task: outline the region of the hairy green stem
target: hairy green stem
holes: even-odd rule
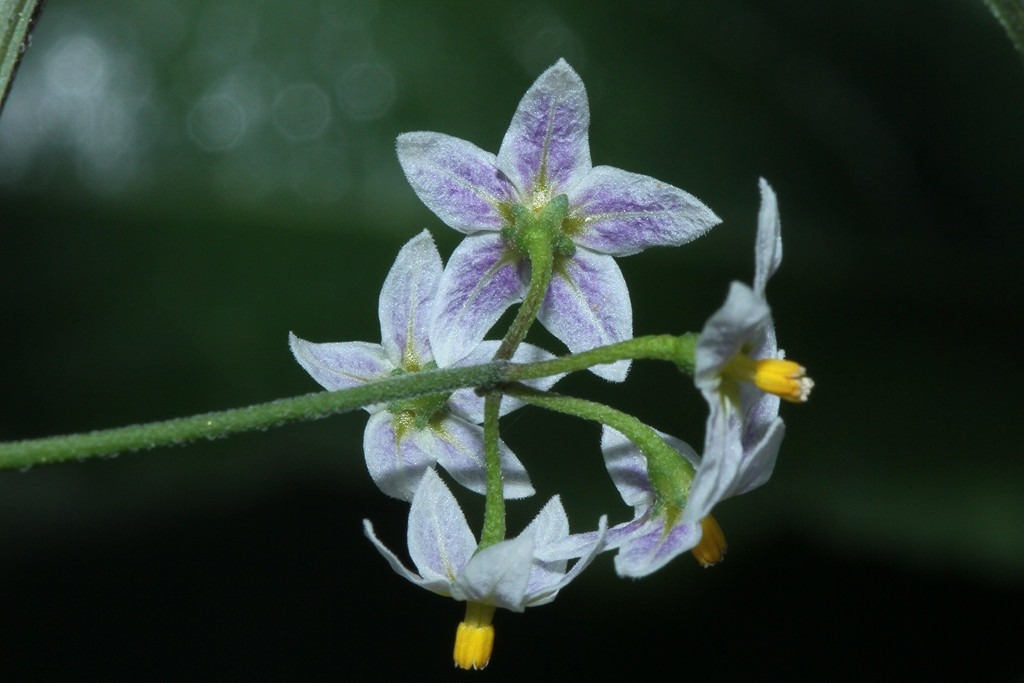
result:
[[[636,445],[647,460],[648,476],[660,499],[669,500],[683,506],[694,476],[694,468],[682,455],[668,445],[655,430],[635,417],[607,405],[584,399],[540,391],[520,384],[503,387],[503,392],[527,403],[558,412],[598,422],[618,431]]]
[[[489,387],[505,382],[503,361],[474,366],[411,373],[339,391],[315,393],[239,408],[162,421],[84,433],[0,444],[0,469],[13,469],[190,442],[202,438],[212,439],[242,432],[273,427],[296,421],[311,420],[356,409],[371,404],[418,396],[470,386]]]
[[[554,258],[550,236],[543,232],[534,232],[523,236],[531,267],[530,284],[527,292],[514,320],[495,355],[495,359],[510,359],[523,340],[535,320],[546,294],[552,273]]]
[[[505,508],[500,458],[498,421],[502,394],[494,392],[485,395],[484,416],[484,448],[486,475],[486,488],[484,518],[479,550],[504,540],[505,534]],[[531,279],[526,297],[494,357],[495,360],[508,360],[512,357],[534,321],[545,296],[552,270],[553,257],[549,243],[536,239],[530,241]]]
[[[0,112],[10,90],[15,73],[22,57],[29,44],[29,36],[46,0],[0,0]]]
[[[478,387],[486,390],[499,389],[507,383],[579,371],[595,365],[625,359],[658,359],[671,361],[685,371],[692,372],[696,334],[679,336],[661,335],[637,338],[589,351],[531,364],[516,364],[500,361],[474,366],[415,372],[335,392],[322,392],[239,408],[162,421],[84,433],[5,443],[0,443],[0,469],[14,469],[183,443],[204,438],[210,439],[258,429],[264,429],[298,421],[317,419],[372,404],[449,391],[464,387]]]
[[[506,521],[503,486],[500,458],[498,422],[501,395],[494,392],[486,394],[484,406],[484,444],[486,475],[486,490],[484,520],[478,549],[482,549],[505,539]]]
[[[505,373],[509,381],[519,381],[569,373],[586,369],[595,365],[610,363],[626,359],[650,359],[672,361],[683,372],[692,376],[694,372],[694,358],[698,333],[688,333],[680,336],[668,335],[653,335],[640,337],[545,361],[528,364],[510,364]]]
[[[526,254],[531,266],[531,272],[528,290],[514,320],[494,356],[494,360],[509,360],[523,341],[536,318],[545,297],[553,270],[555,240],[568,205],[567,198],[562,194],[537,214],[521,206],[514,207],[515,218],[509,234],[518,249]],[[499,414],[502,395],[496,391],[485,395],[484,416],[484,448],[486,475],[486,487],[484,519],[478,551],[504,540],[506,527],[504,497],[499,444]]]

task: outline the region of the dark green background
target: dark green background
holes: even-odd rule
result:
[[[694,192],[725,220],[712,234],[685,248],[656,250],[620,261],[633,295],[636,334],[695,331],[722,300],[731,279],[751,279],[758,176],[769,178],[780,196],[785,262],[769,289],[782,347],[808,367],[818,386],[807,406],[782,406],[789,431],[770,485],[715,510],[732,545],[726,563],[704,572],[687,556],[643,582],[619,580],[604,556],[549,607],[497,616],[498,640],[489,678],[593,675],[749,680],[762,675],[807,679],[1016,680],[1024,673],[1024,508],[1019,355],[1024,214],[1024,64],[980,1],[491,3],[50,0],[0,122],[1,439],[8,440],[93,429],[254,403],[316,389],[286,350],[287,330],[313,340],[377,340],[376,295],[399,245],[427,226],[446,256],[459,239],[417,201],[394,158],[394,135],[408,130],[442,130],[495,152],[520,96],[541,71],[563,55],[582,74],[591,98],[593,161],[651,175]],[[362,537],[360,519],[370,516],[389,545],[402,548],[407,506],[377,494],[361,462],[362,413],[274,431],[111,459],[0,474],[0,653],[5,671],[112,679],[426,677],[446,675],[460,606],[412,587],[395,575]],[[517,531],[548,496],[561,491],[575,531],[591,528],[603,510],[627,518],[600,464],[596,428],[525,409],[506,420],[504,434],[532,472],[540,496],[511,510]],[[706,408],[688,381],[665,365],[644,363],[623,387],[573,377],[561,389],[603,398],[699,445]],[[472,520],[480,501],[464,498]]]

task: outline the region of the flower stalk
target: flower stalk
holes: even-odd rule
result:
[[[486,475],[486,485],[484,519],[478,551],[505,539],[506,520],[503,483],[498,442],[499,435],[498,424],[498,415],[501,399],[501,393],[491,392],[486,395],[484,406],[484,448]]]
[[[669,446],[653,428],[629,414],[598,402],[541,391],[522,385],[515,384],[503,388],[504,392],[524,402],[558,412],[598,422],[619,432],[636,445],[646,459],[648,475],[651,483],[661,500],[668,501],[681,508],[685,506],[686,500],[695,472],[694,467],[676,451]]]
[[[516,316],[495,356],[495,360],[509,359],[523,340],[535,320],[543,302],[552,276],[555,244],[568,207],[568,201],[566,195],[559,195],[536,214],[519,204],[513,207],[514,222],[511,236],[518,249],[525,253],[530,262],[531,270],[529,288]]]
[[[530,261],[531,271],[529,288],[513,322],[494,356],[495,361],[511,359],[535,320],[542,304],[550,281],[554,261],[553,248],[557,232],[568,206],[565,195],[560,195],[536,213],[520,205],[513,206],[514,221],[508,236],[520,251],[524,251]],[[505,539],[505,515],[504,490],[500,459],[498,418],[502,395],[493,391],[486,395],[484,411],[484,450],[487,485],[483,526],[479,550]]]
[[[491,390],[509,383],[568,373],[623,359],[657,359],[670,361],[686,372],[692,372],[696,334],[679,336],[663,335],[642,337],[543,362],[523,364],[500,361],[462,367],[438,369],[406,374],[342,390],[314,393],[243,407],[185,417],[76,434],[0,443],[0,470],[22,468],[182,444],[201,439],[211,439],[303,421],[309,421],[359,409],[367,405],[417,397],[469,387]]]

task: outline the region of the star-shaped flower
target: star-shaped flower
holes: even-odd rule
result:
[[[427,333],[443,268],[441,259],[427,230],[421,233],[403,246],[382,287],[379,302],[382,344],[360,342],[312,343],[290,335],[290,345],[296,359],[309,374],[327,390],[343,389],[405,373],[440,367],[490,362],[499,342],[481,342],[479,337],[465,344],[468,353],[443,364],[435,361]],[[425,472],[436,463],[441,464],[459,483],[481,494],[487,489],[483,451],[483,399],[470,388],[444,394],[366,407],[371,414],[364,435],[364,454],[371,477],[384,493],[405,500],[411,500]],[[524,466],[504,443],[499,441],[504,479],[504,496],[521,499],[534,493]],[[552,357],[535,346],[523,345],[514,359],[518,362],[534,362]],[[522,404],[507,400],[502,403],[503,414]],[[550,387],[557,378],[547,378],[537,387]]]
[[[526,607],[550,603],[562,588],[579,575],[602,548],[606,522],[602,519],[588,553],[567,571],[567,557],[538,559],[538,551],[552,544],[571,538],[566,514],[558,496],[553,497],[520,535],[513,539],[502,541],[478,551],[478,544],[457,501],[436,473],[428,469],[411,503],[407,537],[409,553],[419,573],[412,572],[377,538],[369,521],[364,519],[365,534],[397,573],[411,582],[433,592],[468,603],[467,620],[460,627],[456,647],[456,662],[465,668],[481,668],[487,663],[493,638],[493,627],[489,624],[495,607],[522,613]]]
[[[537,319],[574,353],[632,337],[632,312],[628,289],[613,257],[633,254],[653,246],[678,246],[697,238],[719,222],[716,215],[690,194],[650,177],[606,166],[592,167],[588,140],[589,108],[583,81],[563,59],[538,77],[521,101],[496,157],[469,142],[440,133],[420,132],[401,134],[397,142],[398,158],[417,196],[447,225],[468,235],[453,253],[439,287],[440,307],[431,338],[439,364],[465,355],[467,339],[482,338],[509,306],[523,300],[529,280],[529,260],[509,235],[518,214],[524,211],[542,213],[557,196],[566,195],[569,204],[552,247],[555,251],[554,272]],[[620,382],[628,372],[628,360],[593,368],[597,375]]]
[[[784,432],[784,424],[778,416],[780,397],[795,402],[805,402],[814,384],[799,364],[786,360],[777,345],[775,328],[765,296],[766,283],[777,269],[782,259],[781,229],[775,193],[765,180],[760,179],[762,197],[756,242],[754,285],[752,289],[739,282],[732,283],[725,304],[709,318],[698,339],[695,356],[695,383],[709,404],[703,460],[690,494],[690,505],[710,506],[711,502],[746,492],[763,484],[770,478]]]

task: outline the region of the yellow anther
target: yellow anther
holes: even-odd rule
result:
[[[493,648],[495,634],[491,620],[495,610],[493,606],[469,602],[467,607],[465,620],[459,624],[456,635],[453,658],[456,666],[463,669],[482,669],[488,664]]]
[[[722,529],[714,518],[709,514],[700,521],[703,531],[701,540],[691,551],[694,556],[703,567],[708,567],[722,560],[727,549],[727,544]]]
[[[764,359],[757,361],[754,377],[754,383],[764,391],[777,395],[786,400],[799,403],[806,401],[814,384],[813,380],[806,376],[806,371],[804,367],[792,361],[777,359]]]
[[[788,401],[801,403],[807,400],[814,383],[806,374],[805,368],[794,361],[768,358],[756,361],[743,353],[739,353],[722,368],[722,375],[743,381],[751,382],[764,391],[777,395]]]

